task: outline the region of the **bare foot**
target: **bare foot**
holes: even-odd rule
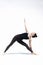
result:
[[[38,55],[37,54],[33,52],[32,54],[34,55]]]

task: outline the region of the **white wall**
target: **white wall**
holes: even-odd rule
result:
[[[39,55],[43,55],[43,1],[41,0],[0,0],[0,53],[1,55],[4,51],[6,47],[11,41],[13,37],[17,34],[25,32],[24,23],[24,17],[26,19],[26,23],[28,31],[32,32],[36,32],[38,36],[38,38],[34,39],[32,39],[32,45],[34,52],[38,53]],[[26,53],[24,52],[28,53],[28,50],[27,49],[16,42],[15,43],[7,52],[8,53],[22,52],[23,52]],[[27,42],[28,45],[28,39],[27,41],[23,40],[26,42]],[[26,59],[25,61],[27,62]]]

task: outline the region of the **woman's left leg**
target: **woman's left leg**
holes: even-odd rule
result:
[[[26,43],[21,40],[17,40],[20,44],[24,46],[32,53],[33,53],[33,51]]]

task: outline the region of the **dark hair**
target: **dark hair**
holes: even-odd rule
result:
[[[37,35],[36,33],[32,36],[33,38],[37,37]]]

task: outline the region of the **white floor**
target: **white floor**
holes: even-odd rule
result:
[[[43,56],[41,55],[34,55],[28,54],[24,53],[26,54],[6,54],[0,55],[0,65],[43,65]]]

